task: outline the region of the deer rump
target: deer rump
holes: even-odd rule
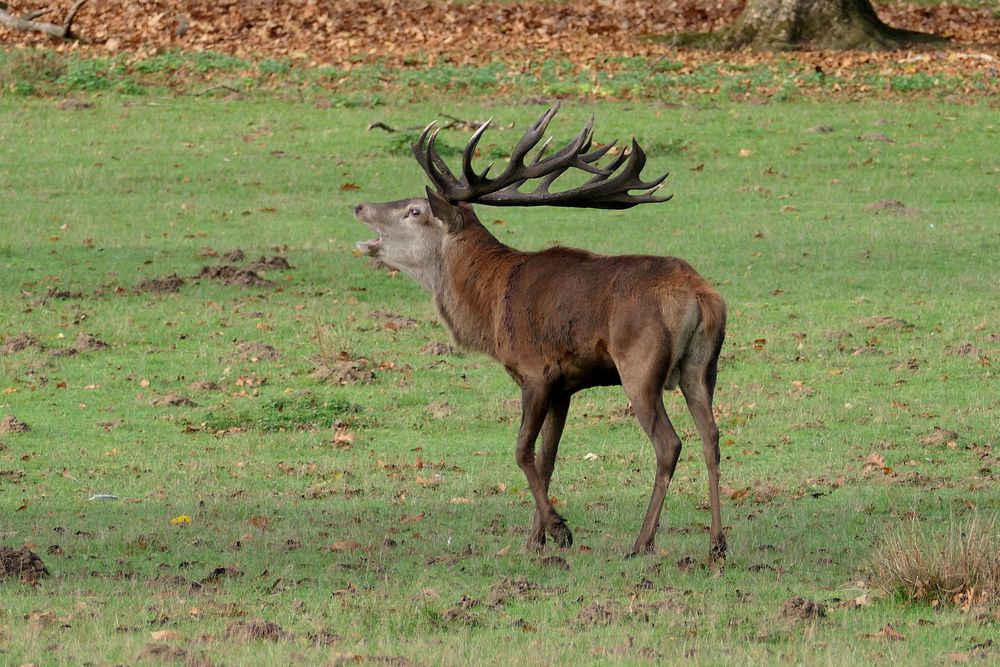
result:
[[[712,409],[718,362],[725,334],[726,310],[722,297],[686,262],[677,258],[633,255],[605,256],[559,246],[538,252],[522,252],[504,245],[480,223],[470,203],[617,208],[669,200],[654,194],[665,176],[646,182],[640,176],[646,158],[636,142],[604,168],[596,163],[610,148],[591,149],[591,121],[569,145],[545,158],[546,142],[528,165],[525,160],[558,108],[557,104],[532,125],[514,148],[506,170],[494,179],[472,168],[473,156],[486,124],[475,133],[463,153],[461,177],[455,177],[435,150],[430,125],[413,147],[415,156],[437,188],[421,198],[356,206],[355,216],[379,235],[358,245],[359,250],[407,273],[432,293],[439,315],[461,347],[488,354],[503,364],[521,390],[522,417],[514,455],[535,500],[535,514],[527,538],[529,548],[542,549],[548,534],[562,548],[572,545],[572,534],[547,495],[572,394],[587,387],[621,384],[655,452],[656,468],[649,505],[630,555],[652,552],[664,500],[682,445],[663,405],[663,388],[680,387],[698,431],[707,468],[711,515],[710,556],[725,556],[726,544],[721,518],[719,480],[719,435]],[[553,181],[570,168],[593,174],[583,186],[557,192],[549,191]],[[526,180],[543,179],[533,192],[520,190]]]

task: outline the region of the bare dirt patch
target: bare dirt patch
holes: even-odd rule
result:
[[[31,348],[42,349],[42,345],[38,339],[26,333],[21,333],[6,338],[0,347],[0,354],[7,355],[23,351]]]
[[[460,605],[449,609],[442,613],[441,618],[445,623],[471,626],[478,623],[478,616],[470,611],[470,607]]]
[[[895,143],[895,141],[882,132],[869,132],[863,134],[859,137],[859,141],[865,142],[886,143]]]
[[[109,349],[111,345],[87,332],[80,332],[74,342],[67,347],[52,351],[51,355],[55,357],[67,357],[74,356],[82,352]]]
[[[317,381],[338,386],[363,385],[371,384],[375,378],[374,374],[370,368],[368,359],[339,359],[320,361],[315,361],[316,367],[310,372],[309,377]]]
[[[150,400],[150,405],[154,407],[196,407],[197,405],[194,401],[178,393],[171,392],[163,395],[157,396]]]
[[[806,622],[818,620],[826,616],[826,611],[825,606],[821,603],[802,598],[801,596],[796,596],[785,601],[778,613],[778,620],[796,622],[801,621]]]
[[[918,443],[925,446],[942,445],[946,445],[950,443],[956,443],[959,438],[959,434],[954,431],[945,429],[935,426],[932,432],[918,438]]]
[[[97,424],[97,427],[109,432],[113,431],[116,428],[124,424],[124,420],[120,419],[110,419]]]
[[[454,411],[453,407],[447,402],[434,402],[427,405],[425,408],[426,413],[435,419],[441,419],[452,415]]]
[[[0,435],[19,433],[24,433],[31,430],[29,426],[12,415],[8,414],[3,417],[0,421]]]
[[[188,386],[188,389],[195,391],[220,391],[221,389],[220,385],[213,381],[200,380],[191,382]]]
[[[965,357],[972,357],[979,358],[984,356],[983,351],[970,342],[967,342],[948,348],[947,353],[954,356]]]
[[[909,207],[902,202],[894,199],[883,199],[871,203],[865,206],[863,210],[874,212],[877,214],[882,212],[908,216],[916,216],[918,211]]]
[[[220,281],[225,284],[249,287],[264,287],[273,286],[274,282],[261,277],[255,270],[248,268],[243,268],[228,264],[217,266],[203,266],[197,277]]]
[[[912,358],[905,361],[894,364],[889,367],[889,370],[894,371],[908,371],[915,372],[920,369],[920,363],[916,358]]]
[[[51,299],[62,300],[79,299],[83,297],[83,293],[79,291],[63,290],[64,289],[53,288],[47,292],[44,300],[46,301]]]
[[[264,360],[275,360],[280,358],[281,354],[279,350],[269,344],[258,342],[242,342],[237,345],[236,354],[237,360],[244,361],[256,362]]]
[[[18,549],[7,546],[0,546],[0,579],[15,578],[28,583],[33,583],[42,578],[47,577],[51,574],[42,560],[26,546]]]
[[[418,352],[423,355],[427,355],[442,356],[455,354],[455,348],[452,346],[446,343],[438,341],[433,341],[426,344],[419,349]]]
[[[620,610],[615,606],[609,603],[599,602],[594,602],[581,610],[576,619],[579,624],[587,627],[598,626],[605,626],[610,625],[615,622],[620,614]]]
[[[552,555],[554,556],[543,557],[539,562],[542,566],[555,568],[556,569],[568,570],[572,569],[564,557]]]
[[[185,280],[175,273],[171,273],[170,275],[148,279],[141,281],[134,289],[138,292],[167,293],[175,293],[185,286]]]
[[[235,641],[247,642],[252,641],[279,641],[290,636],[276,623],[259,619],[252,620],[235,620],[228,623],[223,633],[225,638]]]
[[[905,321],[892,316],[882,315],[860,319],[858,323],[862,326],[868,329],[884,328],[896,330],[905,330],[914,329],[913,325]]]
[[[107,349],[111,346],[106,342],[97,338],[91,334],[84,332],[80,332],[77,337],[73,345],[74,348],[79,351],[86,351]]]
[[[405,315],[401,315],[382,310],[377,310],[370,313],[370,317],[374,320],[382,323],[383,328],[390,331],[416,326],[418,321]]]
[[[247,269],[254,271],[281,270],[290,270],[293,268],[289,263],[285,257],[275,255],[270,257],[262,256],[247,266]]]
[[[76,111],[90,109],[94,107],[94,104],[90,102],[70,98],[62,100],[56,105],[56,109],[63,111]]]
[[[486,605],[493,608],[499,607],[511,600],[530,601],[538,599],[539,593],[539,587],[525,578],[512,579],[504,578],[492,586],[486,597]]]
[[[182,647],[159,643],[147,644],[135,658],[140,661],[151,661],[159,664],[171,661],[181,663],[186,667],[214,667],[215,663],[202,652],[198,653]]]

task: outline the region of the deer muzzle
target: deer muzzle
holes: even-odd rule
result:
[[[359,253],[374,257],[379,253],[383,239],[380,232],[377,237],[369,240],[357,242],[356,249]],[[355,217],[367,226],[372,227],[368,218],[369,207],[364,204],[358,204],[354,210]]]

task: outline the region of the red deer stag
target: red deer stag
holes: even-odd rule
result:
[[[710,553],[713,558],[725,556],[726,546],[720,511],[718,431],[712,409],[718,361],[724,338],[726,311],[723,299],[687,262],[677,258],[646,256],[605,256],[559,246],[538,252],[522,252],[502,244],[480,223],[470,204],[533,206],[538,205],[619,209],[670,199],[653,195],[666,175],[647,183],[639,177],[646,157],[634,138],[630,151],[624,151],[603,167],[596,165],[611,146],[590,151],[593,118],[569,145],[545,158],[546,142],[527,164],[524,158],[536,146],[558,108],[558,104],[538,119],[515,145],[506,170],[494,179],[473,169],[472,159],[487,124],[474,133],[463,153],[461,177],[456,177],[435,150],[434,123],[427,127],[413,148],[417,159],[438,190],[427,189],[427,197],[357,205],[355,217],[379,235],[358,245],[358,250],[408,274],[432,293],[438,314],[461,347],[487,354],[501,363],[521,389],[522,418],[516,444],[516,460],[525,475],[537,508],[528,536],[528,547],[541,549],[548,533],[561,548],[572,545],[572,533],[549,499],[549,486],[572,394],[589,387],[621,385],[655,450],[656,470],[651,498],[631,555],[652,551],[666,491],[678,461],[681,442],[663,406],[662,391],[680,386],[699,433],[708,472],[711,513]],[[554,181],[570,168],[593,174],[584,184],[567,190],[549,191]],[[532,179],[542,179],[535,189],[522,193],[521,186]],[[541,433],[541,447],[536,457],[535,443]]]

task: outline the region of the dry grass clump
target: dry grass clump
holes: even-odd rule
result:
[[[873,556],[873,582],[888,593],[902,593],[914,600],[926,602],[932,605],[953,604],[966,611],[974,607],[1000,608],[1000,539],[996,516],[987,519],[977,516],[962,524],[952,521],[946,526],[922,526],[915,521],[901,526],[886,537]]]

